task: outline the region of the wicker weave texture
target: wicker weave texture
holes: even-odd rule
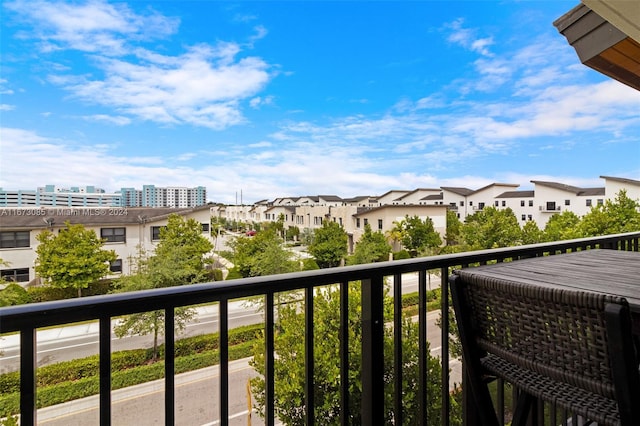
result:
[[[596,416],[604,424],[612,421],[603,414],[616,408],[613,380],[606,342],[605,306],[610,303],[627,304],[626,300],[615,296],[530,285],[459,272],[468,284],[465,290],[478,346],[489,354],[496,355],[485,359],[486,366],[492,371],[491,364],[504,370],[510,362],[514,368],[505,378],[535,395],[547,400],[561,390],[561,405],[590,407],[589,413],[594,415],[594,409],[601,412],[602,416]],[[504,377],[498,369],[494,373]],[[497,362],[498,358],[507,362]]]

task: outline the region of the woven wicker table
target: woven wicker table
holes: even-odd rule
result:
[[[635,252],[599,249],[571,253],[527,259],[469,268],[457,272],[462,275],[477,275],[543,286],[548,286],[605,293],[625,297],[629,303],[632,314],[634,334],[640,335],[640,252]]]

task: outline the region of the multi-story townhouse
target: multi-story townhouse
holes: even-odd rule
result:
[[[456,211],[458,219],[464,220],[468,214],[472,214],[473,210],[466,198],[475,192],[469,188],[461,187],[441,187],[443,200],[443,204],[448,206],[452,210]]]
[[[8,266],[3,265],[0,272],[3,278],[24,283],[30,282],[35,279],[34,265],[38,243],[36,236],[45,229],[57,233],[66,226],[65,222],[84,225],[86,229],[94,230],[99,237],[106,239],[104,248],[116,251],[117,259],[111,266],[112,276],[129,273],[133,267],[132,262],[140,248],[152,254],[159,239],[160,229],[167,224],[168,216],[173,213],[178,214],[186,218],[193,218],[202,224],[203,236],[213,241],[210,231],[210,217],[209,206],[180,209],[172,208],[40,208],[0,208],[0,257]]]
[[[418,188],[403,195],[397,198],[393,202],[393,204],[411,204],[432,204],[438,199],[432,197],[441,195],[442,190],[438,189]],[[432,203],[429,203],[430,200]]]
[[[411,191],[405,190],[391,190],[377,197],[377,202],[381,205],[388,205],[397,204],[396,200],[401,197],[406,195]]]
[[[352,226],[346,229],[349,239],[349,246],[351,252],[364,232],[366,225],[370,225],[373,232],[379,231],[385,234],[395,226],[395,222],[400,222],[407,216],[411,217],[417,216],[422,220],[429,218],[432,220],[435,231],[438,232],[443,240],[446,232],[446,218],[448,207],[445,205],[423,205],[419,204],[407,205],[384,205],[370,209],[361,209],[352,216]]]
[[[495,205],[495,198],[506,191],[514,191],[519,185],[515,184],[493,183],[472,192],[472,193],[467,196],[467,204],[471,208],[467,210],[467,214],[472,214],[482,210],[486,207]],[[461,219],[467,217],[462,215]]]
[[[536,206],[535,208],[534,191],[532,190],[520,190],[518,191],[507,191],[497,196],[494,202],[494,206],[499,209],[510,208],[518,219],[521,226],[522,226],[528,221],[538,220],[538,211]]]
[[[591,188],[581,188],[556,182],[538,181],[530,181],[535,184],[535,199],[534,203],[538,211],[538,215],[535,220],[540,228],[544,228],[547,222],[552,215],[567,210],[571,211],[581,217],[590,211],[592,206],[603,204],[605,199],[605,187]]]
[[[640,200],[640,181],[626,178],[622,178],[607,176],[601,176],[599,177],[605,180],[605,198],[609,200],[614,200],[615,198],[621,190],[625,190],[628,197],[634,200]]]

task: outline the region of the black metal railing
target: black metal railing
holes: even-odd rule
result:
[[[274,391],[274,340],[275,334],[274,293],[304,289],[306,323],[305,361],[306,369],[305,406],[306,424],[322,423],[314,418],[314,351],[313,296],[315,287],[337,284],[341,286],[341,343],[339,364],[341,371],[341,424],[349,425],[348,388],[347,290],[350,282],[360,282],[362,291],[362,425],[375,425],[384,417],[383,337],[384,333],[383,306],[385,277],[393,284],[394,304],[394,352],[395,364],[394,381],[396,390],[402,387],[401,302],[402,274],[417,272],[419,279],[419,307],[418,311],[419,333],[419,424],[433,424],[426,418],[427,402],[427,274],[429,270],[439,270],[441,277],[441,311],[449,312],[448,277],[452,268],[467,267],[475,265],[595,248],[639,251],[640,232],[446,255],[337,268],[201,284],[0,308],[0,333],[20,332],[20,412],[22,425],[36,424],[36,330],[41,327],[54,326],[89,320],[99,320],[100,382],[100,425],[111,424],[111,318],[122,315],[155,310],[165,310],[165,424],[175,424],[175,407],[174,308],[218,301],[220,328],[220,390],[219,397],[221,424],[228,424],[229,411],[228,316],[228,302],[233,299],[257,296],[265,296],[265,413],[267,426],[275,423]],[[441,423],[446,426],[450,420],[449,333],[441,333],[441,402]],[[402,424],[403,394],[397,390],[394,395],[394,424]],[[449,330],[449,315],[441,315],[441,330]]]

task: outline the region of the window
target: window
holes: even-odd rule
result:
[[[460,206],[463,207],[464,205],[464,201],[460,201]]]
[[[478,205],[478,207],[480,210],[484,209],[485,205],[485,203],[484,202],[480,202]]]
[[[592,205],[592,200],[590,199],[586,199],[586,205],[587,207],[591,207]]]
[[[603,205],[603,199],[597,199],[597,204],[599,205]]]
[[[469,201],[469,206],[473,206],[473,201]]]
[[[546,210],[549,211],[555,211],[556,209],[556,203],[554,202],[547,202],[546,205]]]
[[[494,203],[495,207],[499,207],[499,202],[497,199]]]
[[[18,269],[7,269],[0,271],[1,278],[7,281],[12,282],[29,282],[29,268],[20,268]]]
[[[526,219],[526,215],[524,214],[522,214],[521,219],[523,221],[527,220]]]
[[[380,219],[378,221],[378,229],[381,230],[383,229],[383,221],[384,220]]]
[[[0,248],[9,248],[30,247],[30,231],[7,231],[5,232],[0,232]]]
[[[528,219],[529,221],[533,220],[532,215],[528,215]]]
[[[119,228],[101,228],[101,238],[106,240],[106,242],[126,242],[126,228],[121,227]]]
[[[360,218],[356,218],[356,228],[360,228]]]
[[[121,273],[122,271],[122,259],[116,259],[116,260],[110,263],[110,271],[114,273]]]
[[[528,206],[531,207],[533,207],[533,200],[529,200]]]
[[[569,206],[570,205],[570,201],[571,200],[567,199],[565,201],[565,206]]]
[[[506,207],[506,202],[504,199],[502,202],[502,207]]]
[[[206,223],[201,223],[202,227],[202,231],[203,233],[205,232],[209,232],[210,228],[210,224]]]
[[[364,220],[364,224],[365,226],[368,225],[368,220],[366,217]]]
[[[525,200],[521,200],[521,204],[520,202],[521,207],[524,207],[525,205]]]
[[[163,226],[152,226],[151,229],[151,237],[152,241],[160,240],[160,231],[162,228],[166,228]]]

